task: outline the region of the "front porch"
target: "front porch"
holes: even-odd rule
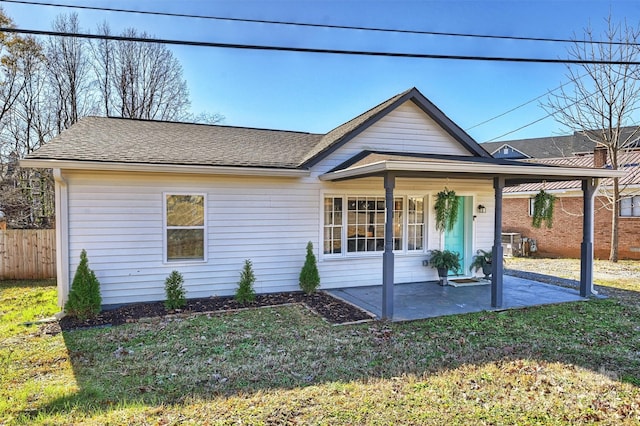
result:
[[[491,307],[491,285],[480,285],[455,287],[451,286],[440,286],[436,281],[399,284],[394,286],[393,314],[392,321],[403,321],[483,311],[491,311],[587,300],[588,298],[580,296],[578,289],[567,288],[512,276],[504,274],[502,307]],[[375,314],[378,319],[383,318],[381,304],[383,285],[359,287],[326,290],[331,294]]]

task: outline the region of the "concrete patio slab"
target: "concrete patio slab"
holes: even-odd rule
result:
[[[482,311],[491,311],[534,306],[539,305],[579,301],[588,299],[579,296],[578,290],[529,280],[512,276],[504,275],[503,307],[495,309],[491,307],[490,285],[458,286],[440,286],[436,281],[404,284],[395,284],[394,289],[394,310],[393,321],[404,321]],[[381,318],[382,294],[382,285],[326,290],[331,294],[375,314],[377,318]]]

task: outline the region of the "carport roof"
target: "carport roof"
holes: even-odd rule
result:
[[[481,157],[472,157],[420,154],[390,153],[369,151],[364,151],[348,161],[319,177],[323,181],[336,181],[375,176],[383,176],[389,173],[399,177],[440,177],[483,178],[504,177],[507,186],[533,182],[620,177],[625,175],[626,171],[596,168],[564,166],[531,163],[514,160],[509,160]]]

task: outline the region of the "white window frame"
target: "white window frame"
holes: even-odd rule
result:
[[[625,196],[620,200],[619,213],[619,218],[640,218],[640,195],[631,195],[629,196]],[[630,214],[623,214],[623,202],[627,202],[628,199],[631,205],[627,208],[630,210]]]
[[[200,264],[208,262],[208,225],[208,202],[206,193],[196,192],[178,192],[168,191],[163,193],[162,197],[163,215],[163,228],[162,232],[163,236],[163,263],[172,265],[181,264]],[[199,226],[167,226],[167,196],[202,196],[204,205],[203,220],[203,225]],[[203,229],[203,259],[178,259],[174,260],[168,259],[167,240],[167,231],[170,229]]]
[[[348,201],[349,197],[356,197],[360,198],[369,197],[384,198],[384,195],[358,192],[340,193],[328,192],[321,194],[321,214],[322,222],[320,226],[320,231],[321,245],[320,252],[323,258],[331,259],[340,258],[368,257],[373,256],[381,256],[384,251],[362,251],[348,252]],[[396,194],[393,199],[401,199],[403,204],[402,217],[402,247],[398,250],[393,249],[394,253],[407,254],[425,254],[427,249],[428,211],[428,200],[426,195],[404,194]],[[325,200],[328,198],[342,198],[342,218],[341,231],[341,252],[337,253],[324,253],[325,233]],[[422,199],[423,206],[422,239],[422,249],[414,250],[408,250],[408,236],[409,198],[418,199]]]
[[[408,253],[424,253],[426,250],[427,242],[426,237],[426,233],[428,222],[427,216],[428,212],[427,207],[427,197],[423,195],[414,196],[409,194],[405,196],[405,212],[404,225],[403,250]],[[409,223],[409,199],[422,199],[422,248],[420,249],[409,249],[409,226],[417,226],[421,223]]]

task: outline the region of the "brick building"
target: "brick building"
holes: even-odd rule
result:
[[[519,233],[524,238],[533,239],[539,256],[579,258],[582,239],[582,220],[583,202],[580,181],[522,185],[505,189],[503,201],[503,233]],[[569,165],[588,167],[610,167],[606,151],[598,149],[589,153],[579,152],[590,147],[584,140],[576,143],[577,134],[563,137],[531,139],[528,145],[525,140],[482,144],[488,151],[497,157],[519,158],[548,164]],[[640,259],[640,149],[636,141],[636,148],[621,154],[619,162],[628,173],[620,182],[623,197],[620,202],[619,233],[619,259]],[[594,221],[594,254],[596,258],[608,259],[611,239],[612,205],[607,195],[611,194],[611,181],[602,181],[596,198]],[[554,206],[553,227],[549,229],[545,227],[537,228],[532,227],[533,198],[542,189],[556,196]],[[563,149],[564,146],[566,156],[555,158],[548,158],[549,154]],[[542,144],[552,145],[551,149],[543,150],[538,146]],[[546,158],[531,159],[538,155]]]

